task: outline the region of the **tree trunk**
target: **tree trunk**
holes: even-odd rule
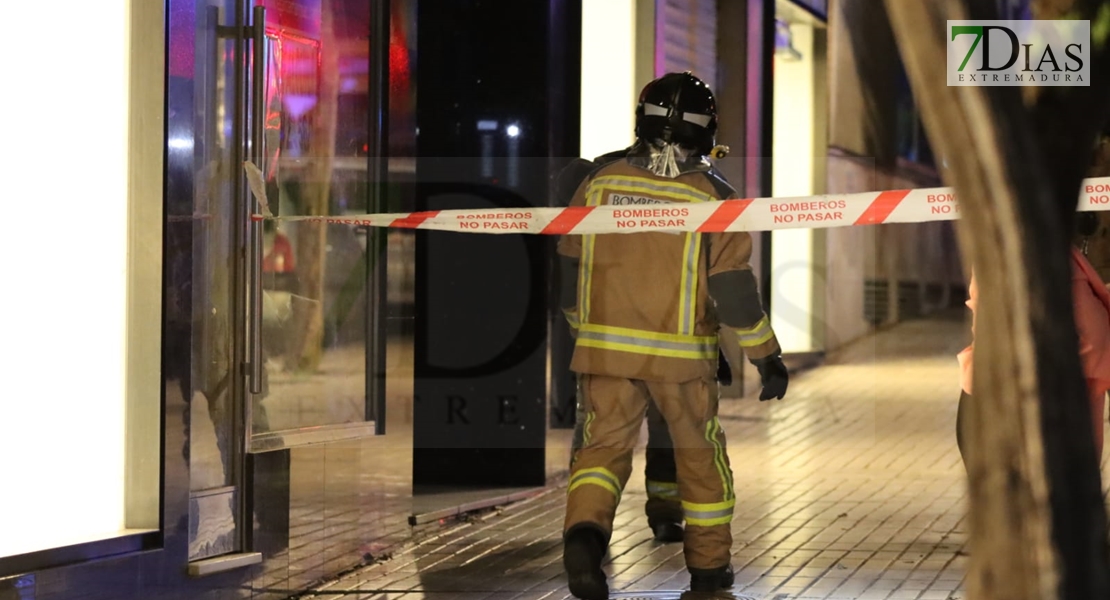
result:
[[[324,293],[327,241],[327,225],[322,223],[302,222],[297,224],[297,241],[298,287],[292,301],[292,341],[287,359],[287,368],[302,371],[314,371],[319,365],[323,351],[324,317]],[[306,203],[304,215],[326,215],[329,211],[329,201],[336,140],[338,94],[339,88],[338,50],[334,30],[334,12],[331,0],[321,0],[320,55],[320,87],[316,114],[313,120],[309,164],[304,187]]]
[[[894,32],[935,150],[951,165],[944,178],[957,189],[961,202],[958,232],[965,263],[972,266],[980,289],[975,356],[975,385],[969,425],[969,509],[971,561],[968,577],[969,597],[1001,600],[1106,598],[1110,593],[1107,580],[1106,519],[1072,307],[1069,244],[1076,198],[1095,137],[1105,119],[1106,107],[1097,104],[1106,84],[1095,55],[1090,88],[1043,88],[1037,91],[1034,105],[1025,107],[1022,88],[946,86],[946,19],[995,19],[990,3],[973,0],[886,0]]]

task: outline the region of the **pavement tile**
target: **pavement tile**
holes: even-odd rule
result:
[[[829,357],[824,366],[794,376],[784,402],[722,398],[719,417],[726,432],[737,494],[733,555],[738,580],[732,592],[764,600],[944,600],[963,597],[966,538],[964,474],[954,439],[955,407],[959,393],[956,354],[966,342],[966,325],[961,318],[909,321],[864,339]],[[561,530],[566,490],[559,488],[444,530],[432,540],[418,541],[386,563],[366,567],[328,584],[328,594],[349,591],[346,597],[555,600],[568,597],[561,561]],[[679,590],[689,585],[680,545],[661,545],[652,541],[643,515],[644,491],[641,450],[618,511],[607,570],[614,591]]]

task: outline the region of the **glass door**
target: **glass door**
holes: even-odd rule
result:
[[[239,166],[246,159],[247,57],[250,47],[248,6],[245,0],[218,0],[196,4],[197,34],[192,82],[193,136],[191,291],[189,300],[192,316],[191,395],[186,398],[186,434],[185,451],[189,467],[190,499],[188,533],[188,560],[197,561],[244,550],[243,521],[245,499],[241,493],[244,476],[244,425],[247,415],[243,402],[246,397],[245,338],[240,334],[247,326],[247,302],[242,292],[249,261],[243,252],[247,247],[250,212]],[[171,81],[171,127],[186,120],[172,109],[175,90]]]
[[[371,2],[367,0],[265,0],[266,21],[260,100],[256,151],[270,210],[277,218],[263,222],[260,240],[260,388],[255,390],[250,447],[255,452],[376,434],[379,395],[367,374],[378,352],[376,319],[379,289],[370,257],[371,242],[384,232],[296,219],[302,216],[338,216],[371,212],[375,203],[375,142],[371,114],[377,114],[371,82]]]
[[[378,205],[379,160],[380,134],[371,115],[380,113],[382,104],[373,102],[381,86],[371,86],[371,0],[196,0],[171,1],[171,20],[187,12],[197,20],[191,65],[178,60],[190,40],[170,40],[171,75],[170,168],[183,168],[181,179],[191,206],[174,216],[192,229],[176,237],[192,248],[182,253],[190,266],[189,287],[179,303],[191,320],[191,365],[185,401],[186,438],[183,451],[189,468],[189,558],[192,572],[210,572],[195,565],[221,560],[230,566],[229,555],[253,555],[251,537],[252,500],[243,494],[251,465],[248,454],[380,433],[383,377],[367,377],[383,354],[378,324],[383,271],[368,259],[384,233],[293,219],[286,217],[366,213]]]

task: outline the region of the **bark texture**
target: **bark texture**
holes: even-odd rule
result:
[[[1095,51],[1090,88],[1039,88],[1034,95],[1013,87],[950,87],[946,85],[946,20],[998,18],[992,3],[979,0],[885,0],[896,38],[936,154],[946,157],[950,167],[942,176],[959,192],[961,217],[957,227],[964,260],[974,271],[980,288],[975,365],[975,388],[970,420],[969,508],[971,559],[968,581],[969,598],[1006,600],[1110,598],[1107,576],[1106,519],[1074,323],[1068,252],[1080,182],[1092,160],[1092,148],[1107,114],[1103,51]],[[1075,9],[1092,16],[1101,2],[1076,2]]]

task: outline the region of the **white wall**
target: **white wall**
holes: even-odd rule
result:
[[[865,280],[876,278],[876,262],[877,236],[881,230],[881,226],[831,228],[827,233],[827,284],[826,295],[827,317],[825,335],[826,349],[832,351],[871,332],[872,327],[865,317]],[[842,157],[829,157],[827,193],[848,193],[878,190],[884,187],[877,182],[874,160]]]
[[[582,31],[580,151],[582,157],[589,158],[626,147],[634,141],[635,108],[638,100],[639,87],[636,82],[637,68],[637,0],[582,0]]]
[[[0,557],[114,537],[141,520],[141,526],[157,526],[161,229],[162,18],[159,5],[132,12],[143,0],[70,1],[49,4],[22,2],[5,7],[11,23],[51,23],[49,41],[36,28],[12,27],[0,40],[10,85],[0,101],[5,114],[4,231],[0,238],[0,255],[5,261],[4,292],[0,297],[0,477],[4,482],[0,503]],[[152,32],[143,53],[131,54],[133,19]],[[135,64],[154,67],[154,78],[132,80]],[[139,106],[131,101],[136,90],[149,101]],[[136,136],[139,119],[150,136]],[[130,505],[137,490],[148,500]],[[137,415],[143,416],[141,431],[133,429]],[[140,188],[152,195],[139,198],[133,193]],[[142,468],[128,455],[138,451]],[[136,224],[138,214],[149,219]]]
[[[826,350],[834,350],[871,332],[873,327],[864,317],[864,292],[866,281],[885,282],[890,292],[888,299],[888,324],[902,319],[897,310],[898,282],[947,286],[948,293],[963,283],[963,275],[949,221],[836,228],[827,231]],[[841,155],[829,157],[828,193],[851,193],[889,189],[909,189],[938,186],[940,182],[925,178],[914,178],[907,174],[878,172],[872,159]],[[937,308],[941,302],[953,300],[950,296],[934,297],[926,298],[925,308]]]
[[[775,55],[774,61],[773,148],[772,193],[774,197],[808,196],[823,191],[824,183],[817,180],[817,175],[824,170],[817,168],[816,161],[823,160],[825,149],[817,147],[817,103],[819,95],[816,69],[823,68],[815,58],[814,28],[805,24],[792,24],[793,46],[803,55],[800,61]],[[784,352],[808,352],[822,349],[823,337],[820,314],[824,305],[824,233],[810,229],[773,231],[771,246],[771,321]]]

